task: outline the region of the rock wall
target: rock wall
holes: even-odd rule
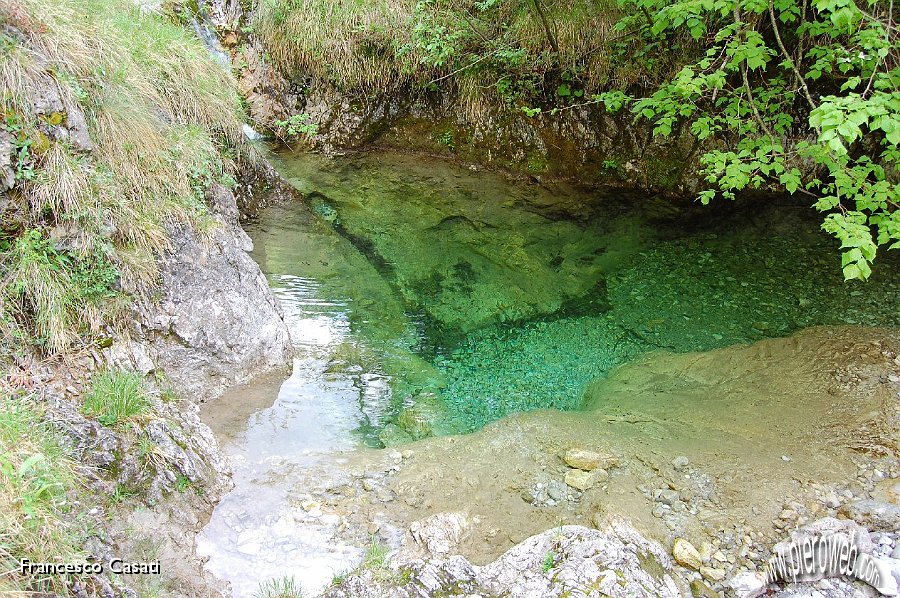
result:
[[[609,113],[597,104],[576,105],[553,114],[546,113],[531,117],[498,101],[486,102],[475,110],[466,108],[451,87],[426,94],[401,87],[388,93],[343,93],[330,84],[299,73],[287,77],[262,58],[266,53],[259,43],[251,40],[244,45],[232,47],[239,70],[240,87],[248,102],[250,115],[261,129],[277,130],[276,122],[297,114],[308,114],[319,131],[309,139],[297,140],[327,153],[338,153],[372,146],[421,152],[520,175],[546,179],[565,179],[618,192],[628,190],[661,195],[669,199],[693,199],[702,183],[697,173],[699,166],[699,147],[688,132],[665,139],[654,137],[650,126],[634,123],[631,112]]]
[[[258,266],[246,253],[252,249],[252,242],[238,224],[239,211],[233,193],[220,185],[214,185],[207,194],[207,201],[213,206],[218,226],[205,236],[183,227],[171,229],[172,249],[159,259],[161,284],[154,296],[135,303],[131,338],[120,340],[107,350],[109,363],[147,373],[159,369],[171,380],[177,393],[189,398],[202,401],[217,397],[228,388],[288,362],[291,355],[291,341],[281,310]]]

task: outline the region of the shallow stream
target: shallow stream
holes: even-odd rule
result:
[[[296,349],[293,372],[287,380],[276,377],[241,388],[205,408],[204,414],[233,463],[235,488],[221,503],[197,543],[213,574],[232,582],[236,596],[252,596],[260,581],[292,575],[311,593],[360,561],[362,550],[337,541],[338,520],[312,502],[303,489],[335,482],[331,466],[361,447],[382,448],[433,435],[470,432],[511,413],[544,408],[579,409],[589,383],[650,350],[701,351],[778,336],[817,324],[900,325],[900,286],[895,261],[882,256],[871,281],[863,285],[842,283],[835,242],[818,230],[818,217],[804,204],[757,200],[756,205],[722,205],[661,219],[668,207],[586,192],[564,185],[517,181],[419,157],[379,154],[334,159],[300,154],[277,156],[275,165],[308,201],[269,207],[248,230],[255,244],[254,254],[285,310]]]

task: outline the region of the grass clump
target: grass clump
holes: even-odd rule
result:
[[[2,396],[0,402],[0,567],[4,573],[0,577],[0,594],[20,592],[39,592],[66,593],[66,577],[24,574],[20,573],[20,558],[34,562],[85,562],[85,556],[80,549],[83,534],[71,515],[71,497],[75,487],[74,463],[64,455],[55,432],[42,419],[42,414],[38,406],[28,401]]]
[[[111,427],[123,422],[135,419],[146,413],[150,407],[148,398],[143,386],[142,378],[139,373],[120,370],[107,370],[93,377],[91,390],[84,398],[83,412],[88,415],[97,417],[98,421],[104,425]]]
[[[285,577],[273,579],[261,584],[255,595],[254,593],[255,598],[302,598],[302,590],[293,577]]]
[[[156,280],[156,257],[170,247],[169,232],[177,224],[206,229],[210,223],[203,192],[214,182],[232,183],[234,148],[242,148],[242,111],[232,76],[210,58],[204,46],[188,29],[142,9],[131,0],[6,0],[0,8],[0,138],[12,139],[14,181],[6,196],[10,200],[0,218],[0,326],[3,343],[10,352],[31,344],[47,354],[63,354],[100,337],[106,324],[117,322],[125,297],[148,289]],[[66,131],[85,131],[81,137]]]

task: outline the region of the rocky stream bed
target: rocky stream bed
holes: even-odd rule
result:
[[[216,508],[197,545],[208,571],[230,582],[235,595],[251,597],[266,580],[292,577],[307,592],[333,596],[434,595],[588,596],[748,595],[762,588],[758,575],[775,546],[799,527],[858,524],[868,529],[865,545],[896,569],[898,553],[897,449],[900,379],[896,314],[898,279],[885,270],[863,292],[843,284],[824,250],[830,244],[792,206],[774,205],[751,214],[739,205],[680,228],[611,206],[573,188],[539,186],[408,157],[381,154],[341,160],[301,156],[280,158],[279,169],[307,198],[303,205],[274,205],[249,227],[257,259],[283,308],[295,347],[294,372],[236,388],[201,411],[232,463],[235,488]],[[832,579],[780,589],[784,596],[867,596],[862,584]]]

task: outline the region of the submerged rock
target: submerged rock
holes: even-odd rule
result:
[[[379,441],[387,448],[412,442],[416,439],[396,424],[388,423],[382,429],[379,433],[378,436]]]
[[[440,434],[440,422],[445,421],[443,405],[431,393],[424,393],[417,396],[414,403],[402,410],[397,419],[397,423],[403,432],[409,435],[412,439],[417,440]]]

